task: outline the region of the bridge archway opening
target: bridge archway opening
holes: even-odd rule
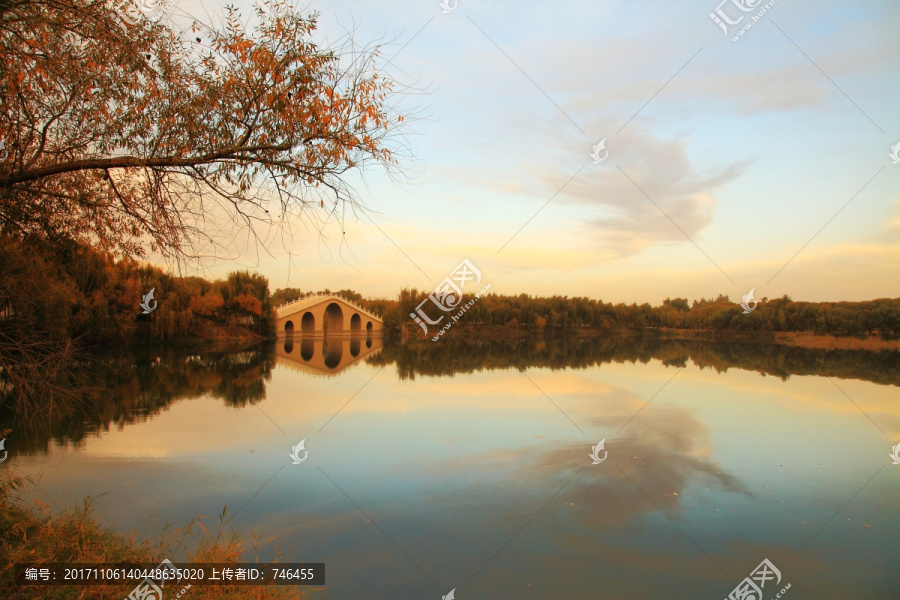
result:
[[[354,313],[351,317],[350,322],[350,327],[351,333],[361,333],[361,318],[358,313]]]
[[[285,323],[284,328],[285,334],[289,336],[293,335],[294,331],[294,326],[293,321],[289,320]]]
[[[373,330],[373,325],[371,321],[368,321],[366,325],[366,329],[367,335],[371,335],[371,334]]]
[[[305,335],[313,335],[315,332],[315,319],[314,315],[310,312],[305,312],[301,319],[301,333]]]
[[[343,312],[340,306],[336,303],[332,302],[326,308],[324,314],[324,330],[325,334],[340,334],[343,330]]]

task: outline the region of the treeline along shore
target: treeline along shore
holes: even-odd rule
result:
[[[270,292],[268,279],[259,274],[239,270],[220,280],[174,276],[157,267],[130,259],[116,259],[110,254],[76,244],[48,247],[4,236],[0,241],[0,333],[4,341],[41,339],[44,343],[76,341],[83,346],[101,348],[110,344],[150,340],[161,341],[224,339],[252,342],[275,336],[275,307],[318,290],[312,288],[283,288]],[[658,333],[673,337],[751,340],[810,346],[879,349],[900,347],[900,298],[852,302],[810,302],[763,298],[750,314],[724,295],[708,299],[666,298],[660,305],[612,303],[586,297],[509,295],[491,293],[481,297],[446,335],[470,337],[479,333],[502,337],[517,337],[524,334],[567,334]],[[410,316],[428,295],[415,289],[401,289],[396,299],[368,299],[348,288],[332,292],[383,316],[386,336],[431,337],[435,331],[424,332]],[[145,323],[138,318],[140,301],[153,289],[155,308]]]
[[[462,335],[467,336],[479,331],[504,338],[504,332],[559,332],[592,335],[652,333],[681,338],[709,338],[782,343],[820,347],[839,346],[847,348],[874,349],[900,348],[900,298],[852,302],[797,302],[786,296],[772,300],[764,297],[750,313],[724,295],[709,299],[666,298],[660,305],[611,303],[585,297],[536,297],[523,294],[515,296],[489,294],[482,297],[467,310],[464,317],[447,331],[447,336]],[[385,320],[386,329],[425,333],[408,316],[428,296],[416,290],[402,290],[394,311]],[[469,298],[465,296],[460,304],[464,304]]]
[[[108,391],[93,372],[105,363],[100,358],[127,348],[146,348],[164,343],[197,348],[198,352],[246,348],[275,337],[275,308],[315,290],[284,287],[271,292],[266,277],[246,271],[234,271],[222,280],[174,276],[155,266],[74,243],[47,244],[0,236],[0,411],[13,406],[17,414],[37,414],[47,405],[101,404]],[[704,341],[791,345],[822,350],[853,350],[897,353],[900,348],[900,299],[881,299],[859,302],[794,302],[790,298],[764,299],[748,314],[725,296],[689,301],[683,298],[667,299],[659,305],[611,303],[583,297],[486,294],[473,304],[439,342],[433,342],[435,328],[426,333],[410,316],[428,295],[415,289],[401,289],[396,299],[367,299],[349,288],[333,292],[383,317],[385,337],[401,340],[422,339],[410,349],[424,353],[423,343],[430,345],[456,339],[484,339],[514,341],[529,337],[545,338],[562,337],[627,338],[651,336]],[[139,319],[139,306],[152,289],[155,297],[149,318]]]

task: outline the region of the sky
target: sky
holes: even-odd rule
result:
[[[401,161],[401,177],[392,177],[376,167],[348,178],[368,214],[317,230],[309,224],[292,223],[293,235],[263,230],[263,244],[236,237],[237,259],[205,265],[197,274],[218,278],[239,267],[267,275],[271,288],[353,289],[368,297],[394,298],[403,286],[429,292],[468,258],[494,293],[587,296],[613,302],[659,303],[666,297],[700,298],[726,294],[734,301],[754,288],[756,298],[790,295],[794,300],[831,301],[900,297],[900,166],[889,156],[900,139],[900,37],[900,4],[890,0],[854,2],[779,0],[772,4],[755,0],[641,1],[561,1],[550,4],[504,1],[447,0],[447,13],[437,0],[336,1],[301,4],[321,13],[316,41],[333,46],[351,30],[357,43],[385,43],[379,63],[387,75],[418,91],[399,100],[414,116],[407,131],[410,155]],[[177,0],[172,13],[220,21],[225,7],[209,0]],[[726,35],[709,15],[718,9],[734,22]],[[232,2],[250,20],[253,2]],[[591,149],[604,139],[604,147],[595,163]],[[732,40],[747,22],[753,26]]]

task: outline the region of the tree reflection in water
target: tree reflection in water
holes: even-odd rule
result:
[[[733,367],[787,379],[792,375],[812,375],[863,380],[886,385],[900,386],[900,353],[893,351],[818,350],[771,345],[706,341],[664,340],[657,338],[527,338],[511,341],[447,339],[437,343],[415,340],[404,342],[366,338],[364,351],[361,338],[349,339],[300,338],[298,353],[294,339],[266,343],[236,352],[209,352],[193,353],[173,348],[125,352],[113,357],[95,358],[80,365],[92,385],[73,388],[70,397],[39,410],[19,408],[7,402],[0,406],[0,430],[12,429],[16,438],[15,453],[46,452],[50,441],[77,446],[94,433],[149,420],[175,401],[207,395],[221,400],[228,406],[239,408],[258,403],[266,398],[266,387],[277,359],[288,358],[290,364],[325,362],[321,372],[332,376],[363,361],[375,365],[396,365],[398,377],[405,380],[421,376],[448,376],[485,370],[539,367],[554,369],[581,369],[612,362],[647,363],[656,359],[669,366],[684,367],[689,360],[701,369],[710,368],[722,373]]]

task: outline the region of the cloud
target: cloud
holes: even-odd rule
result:
[[[745,165],[732,165],[710,173],[702,173],[692,163],[684,143],[678,140],[667,140],[640,133],[631,132],[606,143],[610,153],[610,159],[601,165],[590,164],[562,190],[554,201],[577,207],[575,217],[591,226],[594,251],[612,257],[628,256],[652,245],[685,242],[685,234],[693,240],[712,222],[716,202],[716,190],[739,177]],[[536,185],[550,198],[570,176],[563,168],[548,166],[536,169]]]

